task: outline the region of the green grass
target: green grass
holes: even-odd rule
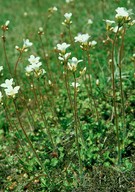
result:
[[[5,42],[8,59],[12,73],[19,55],[19,53],[15,48],[16,45],[21,48],[23,44],[23,39],[29,39],[33,44],[26,53],[24,52],[18,63],[17,71],[17,75],[10,74],[6,63],[2,41],[0,45],[1,64],[4,68],[3,72],[3,76],[0,76],[0,85],[6,79],[14,78],[15,85],[20,85],[21,89],[15,99],[8,99],[5,95],[1,87],[3,104],[0,109],[0,191],[4,192],[13,191],[40,191],[55,192],[64,191],[106,192],[117,191],[119,192],[134,191],[135,151],[134,141],[135,137],[135,124],[134,119],[135,111],[134,107],[135,97],[135,70],[133,62],[131,58],[135,50],[134,25],[126,30],[122,60],[122,86],[124,97],[124,110],[122,106],[122,99],[119,75],[118,73],[119,69],[116,62],[115,70],[117,71],[114,81],[116,88],[112,89],[112,67],[109,63],[112,53],[112,45],[109,41],[106,45],[102,42],[106,39],[106,30],[105,19],[114,20],[116,7],[125,7],[132,10],[135,14],[135,2],[132,0],[128,1],[86,0],[76,0],[72,3],[68,4],[63,0],[24,0],[6,0],[0,2],[0,26],[10,19],[9,29],[5,33],[6,40]],[[91,36],[90,40],[96,40],[97,44],[94,48],[89,50],[90,58],[90,64],[88,60],[87,52],[82,50],[77,42],[72,44],[68,29],[61,24],[64,20],[64,15],[67,11],[72,13],[71,37],[73,41],[77,33],[87,33]],[[67,71],[58,59],[59,52],[53,48],[59,43],[65,42],[72,45],[66,51],[72,53],[71,58],[76,57],[84,61],[79,63],[75,74],[77,78],[74,78],[74,73]],[[28,59],[31,55],[40,56],[42,65],[46,72],[45,76],[39,78],[27,77],[25,73],[25,67],[29,65]],[[121,38],[118,37],[115,47],[115,58],[117,61]],[[76,80],[80,83],[79,91],[69,85]],[[48,18],[49,13],[48,9],[55,6],[59,9]],[[86,74],[81,77],[78,72],[87,66]],[[38,33],[39,27],[43,27],[42,43]],[[118,147],[120,142],[121,162],[118,163],[119,154]],[[88,19],[92,19],[94,24],[88,25]],[[118,114],[118,136],[116,122],[117,116]],[[114,40],[114,34],[110,33],[110,37]],[[98,78],[100,85],[95,85]],[[115,114],[115,105],[116,103],[117,114]],[[49,56],[45,57],[44,52]],[[130,15],[133,19],[135,15]],[[116,95],[114,99],[114,90]],[[123,131],[125,126],[126,132]]]

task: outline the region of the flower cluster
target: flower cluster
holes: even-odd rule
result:
[[[71,44],[68,44],[64,42],[64,43],[61,44],[57,44],[56,47],[59,52],[59,56],[58,59],[63,62],[67,61],[71,54],[72,53],[66,53],[66,49],[71,46],[69,45]]]
[[[73,13],[65,13],[64,15],[65,19],[63,23],[62,21],[62,24],[68,27],[72,24],[71,18],[72,14]]]
[[[131,9],[129,10],[125,9],[127,8],[122,7],[118,7],[115,11],[116,11],[115,20],[116,21],[110,20],[104,20],[106,23],[106,30],[109,31],[113,31],[114,33],[121,32],[123,28],[124,23],[125,24],[129,24],[127,25],[131,26],[135,24],[135,20],[132,20],[130,16],[131,15],[133,14]]]
[[[90,37],[88,34],[79,34],[74,38],[76,43],[77,42],[78,42],[84,45],[87,45],[88,43],[88,41]]]
[[[29,64],[25,69],[26,71],[26,75],[29,76],[32,74],[34,74],[35,77],[38,77],[43,74],[46,73],[44,69],[40,68],[42,64],[39,60],[40,60],[40,57],[36,57],[33,55],[31,55],[28,60],[30,62],[30,66]]]
[[[130,15],[132,14],[132,10],[130,10],[132,9],[128,10],[127,9],[123,7],[119,7],[115,10],[117,14],[115,16],[116,20],[120,23],[123,22],[121,23],[128,22],[131,20]]]
[[[90,36],[87,34],[79,34],[74,38],[75,40],[75,42],[79,42],[81,44],[80,47],[84,50],[88,50],[89,47],[93,47],[98,43],[95,41],[89,41]]]
[[[20,86],[17,86],[13,87],[14,81],[13,83],[13,78],[11,79],[6,79],[4,84],[3,82],[1,85],[1,87],[3,87],[5,92],[8,97],[10,97],[15,98],[15,97],[18,92],[20,88]],[[2,95],[1,96],[2,98]]]

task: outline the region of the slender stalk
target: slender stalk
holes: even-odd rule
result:
[[[15,100],[13,100],[14,108],[15,108],[16,116],[18,120],[20,126],[27,140],[29,145],[31,148],[33,152],[33,153],[37,159],[39,163],[42,168],[43,172],[44,171],[44,167],[36,151],[33,146],[33,145],[26,132],[24,128],[19,115],[18,116],[18,111],[17,106]]]
[[[96,115],[97,122],[99,122],[99,115],[96,101],[93,95],[93,91],[91,79],[90,75],[88,75],[89,84],[90,90],[91,94],[90,92],[93,102],[94,102],[94,106]],[[87,55],[89,67],[90,67],[91,63],[90,59],[89,50],[87,50]]]
[[[77,89],[76,84],[77,84],[76,80],[75,73],[73,73],[74,79],[74,84],[75,82],[74,89],[74,121],[75,135],[76,135],[75,140],[77,148],[78,153],[79,163],[80,176],[82,176],[82,163],[80,151],[79,141],[79,137],[78,134],[79,136],[78,131],[78,122],[77,107]]]
[[[75,46],[72,35],[70,26],[70,24],[68,28],[69,31],[69,35],[71,44],[74,48],[75,50]]]
[[[6,119],[9,124],[10,127],[13,132],[14,132],[13,126],[15,128],[18,133],[21,139],[21,135],[19,134],[19,130],[15,123],[13,125],[13,122],[11,122],[11,118],[9,118],[10,116],[9,111],[7,106],[3,103],[3,107],[5,112]],[[23,152],[26,158],[26,153],[23,147],[23,146],[18,138],[15,136],[15,137],[17,140],[19,144],[22,149]],[[20,156],[19,158],[21,159]]]
[[[53,115],[53,117],[57,117],[58,119],[55,109],[54,99],[51,97],[51,100],[48,96],[46,92],[46,97],[48,102],[49,100],[50,108],[50,109]],[[41,89],[41,87],[40,82],[38,77],[37,81],[38,79],[38,89],[42,104],[43,109],[44,111],[44,100],[43,95]],[[58,127],[58,122],[56,121],[55,121],[57,125]],[[44,113],[45,115],[45,110]]]
[[[115,77],[115,71],[114,62],[114,58],[115,44],[117,39],[117,35],[119,30],[119,27],[115,35],[112,46],[112,60],[111,65],[112,81],[113,97],[113,103],[115,118],[116,134],[117,139],[118,155],[118,164],[121,164],[121,150],[120,143],[119,132],[118,117],[117,111],[116,96],[116,92]]]
[[[22,55],[22,52],[20,50],[18,58],[15,65],[14,72],[14,76],[16,76],[18,64],[21,59]]]
[[[71,109],[73,109],[73,105],[71,96],[68,82],[68,70],[65,62],[64,64],[64,72],[65,84],[67,92],[68,98],[70,103]]]
[[[41,44],[42,49],[44,58],[46,62],[47,68],[49,75],[50,80],[52,81],[51,74],[50,73],[50,69],[47,58],[46,59],[46,54],[45,49],[43,44],[42,35],[39,35],[39,37]]]
[[[34,83],[32,79],[32,83],[33,89],[32,88],[34,96],[37,107],[41,116],[43,122],[46,128],[47,132],[48,135],[53,147],[54,152],[56,149],[55,142],[54,144],[53,138],[49,129],[48,126],[47,120],[45,115],[43,115],[41,109],[40,110],[40,105],[41,101],[38,101],[38,100],[35,90],[36,89]]]
[[[12,76],[12,73],[10,65],[8,60],[8,56],[7,55],[5,42],[6,42],[5,32],[3,31],[2,41],[3,43],[3,48],[6,62],[10,75]]]
[[[124,94],[122,82],[122,59],[124,47],[124,43],[125,31],[126,33],[125,29],[124,27],[124,29],[121,40],[121,44],[119,52],[119,62],[118,66],[119,70],[120,86],[121,100],[122,108],[121,106],[122,110],[122,119],[123,133],[123,140],[124,142],[124,138],[126,137],[126,128],[125,115],[125,111],[124,98]]]

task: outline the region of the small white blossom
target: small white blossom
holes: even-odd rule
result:
[[[130,10],[132,9],[128,10],[127,9],[123,7],[119,7],[115,10],[117,14],[116,14],[115,18],[118,19],[123,19],[124,18],[125,19],[129,17],[129,15],[133,14],[132,13],[132,10]]]
[[[51,80],[48,80],[48,84],[51,85],[52,85],[52,84]]]
[[[75,57],[73,57],[70,61],[69,59],[68,65],[68,69],[74,72],[76,71],[78,63],[82,62],[84,60],[79,60]]]
[[[67,61],[71,54],[71,52],[69,53],[63,54],[65,55],[59,54],[58,60],[59,59],[61,61]]]
[[[96,81],[96,85],[99,86],[99,82],[100,83],[98,78]]]
[[[73,2],[73,0],[66,0],[66,4],[67,3]]]
[[[104,20],[108,26],[110,26],[115,23],[115,21],[109,20]]]
[[[89,46],[94,47],[97,43],[94,39],[93,41],[89,42]]]
[[[65,53],[66,49],[71,45],[69,44],[68,44],[64,42],[65,43],[59,44],[56,45],[58,50],[62,52],[63,53]]]
[[[117,32],[122,30],[122,27],[118,28],[120,27],[117,26],[113,28],[113,32],[116,33],[117,33]]]
[[[134,59],[135,57],[135,52],[133,55]]]
[[[65,13],[64,16],[66,19],[67,20],[69,21],[71,19],[72,13]]]
[[[30,39],[23,39],[23,48],[27,48],[33,45],[33,43],[28,40]]]
[[[57,7],[53,7],[53,9],[52,7],[53,11],[57,11],[58,10]]]
[[[26,72],[26,73],[29,77],[30,73],[34,72],[38,73],[40,71],[41,72],[40,66],[43,64],[40,62],[36,63],[34,63],[30,65],[29,65],[25,68]]]
[[[5,26],[8,26],[10,22],[8,19],[5,23]]]
[[[13,88],[13,78],[11,79],[7,79],[6,78],[5,83],[1,84],[1,87],[5,88],[5,92],[7,96],[10,96],[14,98],[15,96],[18,92],[20,88],[20,86],[17,86]]]
[[[74,38],[75,40],[75,42],[79,42],[83,44],[87,44],[88,40],[90,37],[88,34],[77,34],[79,35]]]
[[[131,26],[133,26],[135,24],[135,20],[133,20],[128,24]]]
[[[33,55],[31,55],[28,60],[31,64],[34,64],[39,62],[40,58],[41,57],[36,57]]]
[[[93,24],[93,23],[92,19],[88,19],[87,25],[88,24],[89,25]]]
[[[41,62],[37,62],[39,63],[35,63],[31,64],[31,68],[32,67],[34,71],[38,71],[40,67],[42,64]]]
[[[76,82],[77,83],[73,82],[72,82],[71,86],[75,88],[77,88],[81,85],[80,84]]]
[[[13,88],[14,87],[10,86],[6,88],[5,91],[6,95],[9,96],[10,96],[14,98],[15,96],[18,92],[20,88],[20,86],[17,86]]]
[[[80,75],[84,75],[86,71],[86,67],[84,67],[84,68],[81,72],[80,70]]]
[[[32,65],[28,65],[27,67],[26,65],[25,71],[26,69],[26,74],[29,75],[32,71],[33,73],[33,70]]]
[[[6,88],[11,87],[13,83],[13,78],[11,79],[6,79],[4,84],[3,82],[1,85],[1,87]]]
[[[34,74],[35,77],[39,77],[42,73],[42,76],[45,72],[45,70],[40,68],[42,64],[40,61],[39,63],[40,57],[36,57],[33,55],[31,55],[28,60],[30,63],[30,65],[26,66],[25,71],[26,71],[26,75],[29,76],[32,74],[30,73]]]

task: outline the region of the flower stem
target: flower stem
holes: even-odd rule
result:
[[[17,118],[20,126],[27,140],[29,145],[31,148],[33,152],[33,153],[37,159],[39,163],[42,168],[43,172],[44,171],[44,167],[36,151],[33,146],[33,145],[26,132],[23,126],[20,118],[18,114],[18,111],[17,106],[15,100],[13,100],[14,105]]]
[[[77,85],[75,73],[73,73],[75,85],[74,88],[74,121],[75,135],[75,140],[77,148],[78,153],[79,165],[80,177],[82,177],[82,163],[80,151],[79,140],[78,126],[78,122],[77,107],[77,90],[76,83]]]
[[[126,33],[125,29],[124,27],[124,29],[121,40],[121,44],[119,52],[119,62],[118,66],[119,70],[120,87],[121,100],[122,108],[121,106],[122,110],[122,120],[123,134],[123,143],[124,145],[124,140],[126,136],[126,128],[125,115],[125,111],[124,98],[124,94],[122,82],[122,56],[124,47],[124,43],[125,31]]]
[[[118,33],[119,29],[119,27],[115,35],[114,40],[112,46],[112,60],[111,65],[112,81],[113,97],[113,103],[115,118],[116,134],[117,139],[118,155],[118,164],[121,164],[121,150],[120,143],[119,132],[118,117],[117,111],[116,96],[116,92],[115,77],[115,72],[114,61],[114,57],[115,45],[117,38],[117,33]]]

